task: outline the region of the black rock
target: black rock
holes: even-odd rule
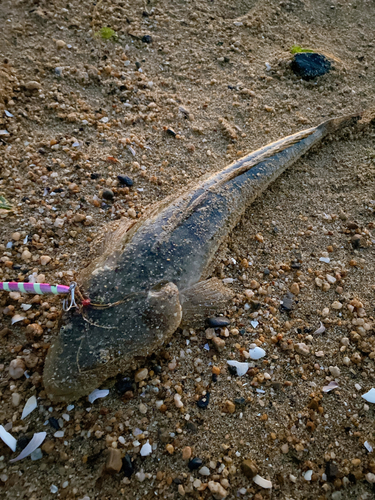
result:
[[[124,458],[123,459],[121,472],[123,473],[125,477],[130,478],[134,472],[135,471],[131,458],[129,454],[126,454]]]
[[[198,429],[197,425],[192,422],[188,421],[186,425],[186,428],[190,431],[194,433],[198,431]]]
[[[196,458],[193,459],[189,461],[188,466],[188,467],[191,471],[196,470],[201,467],[203,463],[201,459],[196,457]]]
[[[133,382],[129,377],[126,377],[119,379],[116,383],[115,387],[119,394],[121,395],[125,394],[125,392],[134,390],[133,389]]]
[[[263,271],[263,274],[266,276],[270,274],[270,270],[267,268],[266,267]]]
[[[25,435],[21,435],[18,439],[16,445],[16,449],[17,451],[21,451],[28,445],[31,440],[31,438],[29,438]]]
[[[59,430],[60,430],[60,426],[57,419],[53,417],[50,417],[48,420],[49,423],[54,429]]]
[[[280,307],[281,311],[291,311],[293,306],[293,298],[294,298],[293,294],[289,293],[287,295],[283,297],[281,306]]]
[[[231,375],[236,376],[238,375],[237,370],[238,369],[234,366],[230,365],[228,365],[228,370]]]
[[[97,173],[91,173],[90,177],[94,180],[95,179],[97,179],[101,176]]]
[[[104,189],[102,195],[104,199],[108,201],[112,201],[114,197],[114,194],[112,190],[108,189]]]
[[[118,175],[117,178],[121,184],[125,185],[129,187],[130,187],[134,184],[133,180],[129,177],[124,175]]]
[[[145,43],[149,44],[152,43],[153,40],[151,35],[144,35],[142,38],[142,42]]]
[[[174,137],[176,137],[177,134],[176,133],[172,128],[168,128],[166,131],[166,133]]]
[[[136,61],[135,64],[137,68],[137,69],[141,68],[141,63],[138,61]],[[138,104],[137,101],[136,104]]]
[[[212,382],[216,383],[218,379],[218,378],[217,374],[214,374],[213,372],[212,377]]]
[[[176,478],[173,479],[173,483],[178,485],[182,484],[182,480],[181,479],[176,477]]]
[[[234,403],[237,405],[242,406],[246,404],[246,399],[243,397],[239,397],[241,398],[236,398],[234,399]]]
[[[337,476],[339,472],[337,465],[331,462],[328,462],[326,465],[325,472],[327,476],[328,481],[334,481],[334,480]]]
[[[310,80],[323,75],[327,73],[331,70],[331,63],[324,55],[316,53],[309,53],[299,53],[295,54],[291,66],[292,71],[298,76],[306,80]]]
[[[213,318],[208,318],[207,323],[209,327],[216,328],[221,328],[230,325],[230,320],[226,319],[228,318],[220,317],[211,317]]]
[[[201,398],[197,401],[197,405],[198,407],[203,409],[207,408],[207,407],[209,403],[210,397],[210,393],[208,392],[207,391],[206,395]]]

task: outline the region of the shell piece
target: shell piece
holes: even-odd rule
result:
[[[323,392],[327,393],[334,389],[338,388],[339,386],[337,382],[335,381],[331,381],[328,385],[323,387]]]
[[[313,475],[313,470],[307,470],[309,471],[305,472],[304,477],[305,480],[307,481],[311,481],[312,473]]]
[[[266,353],[263,349],[259,347],[254,347],[256,348],[250,349],[249,354],[250,354],[250,358],[254,360],[257,360],[265,356],[266,354]]]
[[[320,326],[315,332],[314,330],[314,334],[320,334],[324,333],[326,329],[322,322],[320,322]]]
[[[88,397],[89,402],[92,403],[97,399],[106,397],[109,393],[109,391],[108,389],[102,390],[96,389],[90,393]]]
[[[0,437],[5,444],[14,452],[16,451],[16,447],[17,441],[10,433],[9,434],[1,424],[0,426]]]
[[[259,486],[265,489],[269,489],[272,488],[272,482],[258,475],[256,475],[253,479],[254,482]]]
[[[375,403],[375,388],[371,388],[368,392],[362,395],[362,399],[363,398],[367,401],[371,403]]]
[[[46,432],[41,432],[35,434],[29,443],[20,454],[15,458],[10,460],[12,463],[23,459],[32,454],[36,449],[40,447],[40,446],[44,440],[47,434]]]
[[[31,396],[27,401],[25,405],[22,413],[21,420],[22,420],[28,416],[36,407],[37,409],[37,401],[35,396]]]
[[[151,444],[150,446],[148,439],[147,441],[142,447],[140,451],[140,455],[145,457],[146,456],[150,455],[152,453],[152,449]]]
[[[11,323],[12,325],[16,323],[24,320],[25,318],[25,317],[18,314],[15,314],[12,318]]]
[[[228,365],[235,367],[237,372],[237,375],[241,377],[242,376],[246,374],[249,368],[249,364],[245,362],[240,362],[233,360],[229,360],[227,361]]]

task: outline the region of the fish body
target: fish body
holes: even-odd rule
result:
[[[233,294],[215,278],[207,279],[210,265],[220,245],[240,219],[247,207],[277,177],[329,133],[359,120],[359,115],[328,120],[320,125],[297,133],[262,148],[233,163],[221,171],[203,180],[185,193],[157,207],[145,218],[129,228],[126,222],[112,234],[103,253],[83,271],[79,280],[80,287],[95,305],[65,316],[57,339],[53,342],[46,359],[43,380],[50,399],[71,401],[90,392],[108,378],[126,370],[136,356],[148,356],[169,339],[180,325],[198,322],[230,302]]]

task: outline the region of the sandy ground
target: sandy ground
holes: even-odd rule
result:
[[[163,350],[138,365],[149,370],[146,378],[121,396],[109,380],[110,395],[91,404],[83,397],[73,408],[48,402],[42,384],[43,362],[51,340],[57,334],[61,300],[1,293],[0,386],[0,422],[19,442],[16,454],[0,442],[0,497],[15,499],[204,498],[285,499],[373,499],[375,464],[371,447],[375,446],[374,409],[361,396],[375,385],[373,320],[374,277],[375,137],[372,130],[362,136],[345,135],[338,140],[328,141],[289,170],[252,206],[220,250],[213,276],[225,279],[237,294],[232,308],[222,312],[232,323],[216,333],[224,342],[219,352],[209,330],[180,330]],[[149,205],[186,186],[203,174],[218,171],[236,158],[281,137],[315,125],[328,118],[370,108],[375,100],[373,1],[197,1],[30,2],[0,2],[0,129],[9,133],[0,137],[1,162],[0,193],[13,205],[13,213],[1,213],[0,279],[68,284],[90,260],[90,245],[106,223],[124,217],[139,218]],[[334,71],[312,82],[302,82],[289,69],[292,44],[320,50],[335,60]],[[253,364],[247,375],[239,378],[228,370],[227,360],[245,361],[252,343],[264,348],[266,356]],[[36,432],[48,432],[39,459],[9,463]],[[35,394],[39,407],[21,421],[24,403]],[[104,40],[94,34],[107,25],[117,32],[117,40]],[[200,458],[205,469],[191,471],[181,455]],[[135,472],[128,478],[126,467],[116,473],[126,455],[132,459]],[[272,489],[261,488],[250,477],[256,473],[272,482]],[[294,292],[290,312],[279,307],[289,290]],[[135,183],[130,187],[118,185],[117,174],[128,175]],[[142,458],[139,451],[147,441],[154,447],[151,455]],[[206,409],[199,408],[196,403],[208,391],[211,397]],[[321,389],[335,379],[339,387],[326,394]],[[175,395],[180,393],[183,408],[176,408]],[[10,325],[16,314],[26,319]],[[244,468],[243,461],[251,460],[251,470]],[[314,333],[323,322],[325,333]],[[33,305],[25,313],[20,304]],[[17,365],[21,378],[9,367]],[[220,374],[212,381],[212,369]]]

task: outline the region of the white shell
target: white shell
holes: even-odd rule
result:
[[[312,473],[313,475],[313,470],[308,470],[304,475],[304,479],[307,481],[311,481]]]
[[[25,317],[18,314],[15,314],[12,318],[11,323],[12,325],[16,323],[24,320],[25,318]]]
[[[30,455],[34,451],[38,448],[40,447],[46,436],[46,432],[35,433],[32,439],[29,443],[20,454],[15,458],[10,460],[10,462],[15,462],[23,459]]]
[[[13,452],[16,451],[16,447],[17,441],[10,433],[9,434],[1,424],[0,426],[0,437],[2,440]]]
[[[90,403],[92,403],[97,399],[106,397],[109,393],[109,391],[108,389],[102,390],[96,389],[89,394],[88,399]]]
[[[150,446],[148,439],[147,441],[142,447],[140,451],[140,455],[143,456],[147,456],[151,454],[152,453],[152,449],[151,444]]]
[[[249,364],[245,362],[240,362],[233,360],[229,360],[227,361],[228,365],[233,366],[235,367],[237,371],[237,375],[241,377],[242,376],[246,374],[249,368]]]
[[[253,479],[254,482],[259,486],[265,489],[269,489],[272,488],[272,482],[263,478],[262,476],[256,475]]]
[[[373,449],[373,448],[369,442],[367,441],[365,441],[364,444],[365,447],[369,453],[372,453]]]
[[[25,405],[22,413],[21,420],[22,420],[28,416],[36,407],[37,409],[37,401],[35,396],[31,396],[27,401]]]
[[[249,352],[250,356],[251,359],[256,360],[261,358],[265,356],[266,354],[266,353],[263,349],[259,347],[256,347],[252,349],[251,348]]]
[[[320,322],[320,326],[315,332],[314,330],[314,334],[319,334],[324,333],[326,329],[322,322]]]
[[[328,392],[339,387],[338,383],[335,381],[331,381],[328,385],[323,387],[323,392],[327,393]]]
[[[375,388],[371,388],[370,391],[369,391],[363,395],[362,396],[365,400],[371,403],[375,403]]]

